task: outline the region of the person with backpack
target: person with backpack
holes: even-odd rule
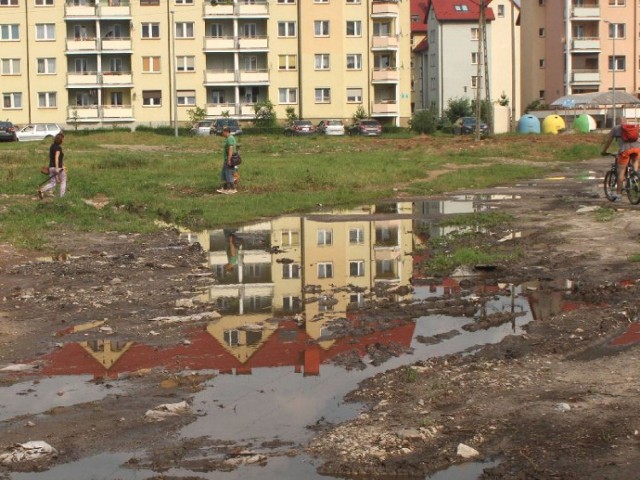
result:
[[[618,178],[616,184],[616,195],[613,201],[619,201],[622,197],[622,188],[628,163],[632,158],[634,170],[638,170],[640,162],[640,154],[639,125],[627,123],[625,117],[619,117],[617,125],[612,128],[608,134],[605,140],[602,151],[602,155],[608,155],[608,149],[615,139],[618,145],[616,161],[618,172]]]

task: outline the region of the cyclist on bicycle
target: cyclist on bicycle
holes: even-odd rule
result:
[[[627,141],[623,140],[622,125],[627,123],[625,117],[618,117],[617,121],[617,125],[612,128],[608,134],[604,142],[602,153],[604,155],[608,154],[607,150],[615,139],[618,145],[618,150],[616,160],[618,175],[616,186],[616,194],[614,201],[622,199],[622,188],[625,178],[626,168],[630,160],[633,159],[633,168],[637,172],[640,162],[640,141]]]

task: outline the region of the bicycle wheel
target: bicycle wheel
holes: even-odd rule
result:
[[[617,176],[615,171],[611,170],[606,173],[604,180],[604,191],[606,198],[610,201],[614,201],[616,192],[617,180]]]
[[[630,175],[628,182],[627,196],[630,203],[636,205],[640,203],[640,179],[635,173]]]

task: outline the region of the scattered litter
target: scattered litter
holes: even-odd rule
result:
[[[181,402],[172,404],[162,404],[154,408],[149,410],[145,413],[145,417],[150,421],[162,421],[169,417],[174,416],[178,416],[181,414],[190,412],[191,408],[185,400]]]
[[[242,451],[235,456],[224,461],[225,464],[233,466],[256,464],[264,465],[268,458],[264,455],[248,451]]]
[[[39,363],[33,363],[29,364],[14,364],[1,368],[0,371],[9,372],[21,372],[33,370],[34,370],[40,367]]]
[[[479,452],[473,448],[465,444],[461,443],[460,443],[457,448],[457,454],[462,457],[466,459],[467,458],[471,458],[479,455]]]
[[[580,206],[576,211],[576,213],[586,213],[596,211],[600,209],[602,207],[598,206]]]
[[[43,457],[52,456],[57,456],[57,450],[47,443],[43,441],[31,441],[21,444],[16,444],[10,447],[8,452],[0,454],[0,464],[8,465],[25,461],[31,461],[39,459]]]
[[[556,409],[562,412],[566,412],[571,410],[571,406],[567,403],[560,403],[556,405]]]
[[[183,316],[171,316],[157,317],[150,320],[152,321],[166,323],[184,323],[193,321],[208,320],[212,320],[220,318],[221,316],[219,313],[214,311],[215,312],[207,312],[199,313],[191,315]]]

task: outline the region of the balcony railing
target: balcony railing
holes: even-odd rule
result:
[[[75,72],[71,71],[67,73],[67,86],[97,86],[100,82],[99,73],[96,71],[87,71]]]
[[[102,84],[106,86],[112,86],[131,85],[133,84],[132,77],[132,73],[128,71],[104,71],[101,76]]]
[[[385,68],[374,69],[372,73],[372,82],[394,82],[399,80],[399,72],[397,68],[393,67]]]
[[[268,38],[265,34],[265,36],[247,37],[239,37],[238,45],[240,49],[268,49]]]
[[[377,49],[398,49],[398,37],[394,35],[395,36],[372,36],[372,48]]]
[[[599,37],[581,37],[579,38],[574,38],[572,42],[572,48],[575,50],[600,50],[601,46]]]
[[[127,37],[109,37],[101,39],[100,43],[102,51],[128,51],[132,50],[132,43],[131,38]]]
[[[108,120],[113,120],[133,118],[133,109],[131,105],[106,105],[101,107],[102,111],[102,115],[103,119]]]
[[[203,82],[208,85],[237,83],[237,73],[235,70],[219,69],[211,69],[204,72],[205,77]]]
[[[204,51],[224,51],[228,50],[230,51],[236,48],[236,39],[232,36],[227,36],[223,37],[204,37]]]
[[[399,113],[399,108],[396,100],[390,99],[386,99],[384,100],[378,100],[373,104],[373,108],[372,110],[373,114],[380,114]]]
[[[269,83],[269,73],[267,68],[263,69],[248,71],[243,71],[239,72],[239,81],[242,83],[253,83],[251,84],[261,83],[265,84]]]
[[[376,1],[374,0],[372,4],[372,17],[384,17],[388,16],[397,17],[399,12],[398,2],[389,0],[383,1]]]
[[[600,74],[599,70],[595,69],[574,69],[571,73],[572,83],[587,83],[589,84],[600,83]]]
[[[88,0],[84,2],[80,2],[68,1],[65,4],[65,17],[84,17],[82,18],[97,16],[97,8],[93,0],[90,1]]]
[[[99,0],[97,11],[99,16],[104,17],[116,17],[120,18],[125,17],[130,17],[131,15],[130,0]]]
[[[595,1],[590,2],[583,2],[577,3],[572,6],[571,12],[572,18],[577,19],[595,19],[600,17],[600,7],[599,2]]]
[[[70,105],[67,110],[67,117],[69,122],[80,121],[93,121],[106,120],[110,121],[121,120],[129,120],[133,118],[133,109],[131,105],[105,105],[101,106],[97,105],[89,105],[85,106],[77,105]]]
[[[66,50],[70,52],[80,52],[97,51],[98,47],[97,40],[95,37],[87,37],[83,38],[67,38],[66,43]]]
[[[240,107],[234,103],[210,103],[206,105],[206,115],[218,117],[223,115],[227,113],[231,116],[240,114]]]

